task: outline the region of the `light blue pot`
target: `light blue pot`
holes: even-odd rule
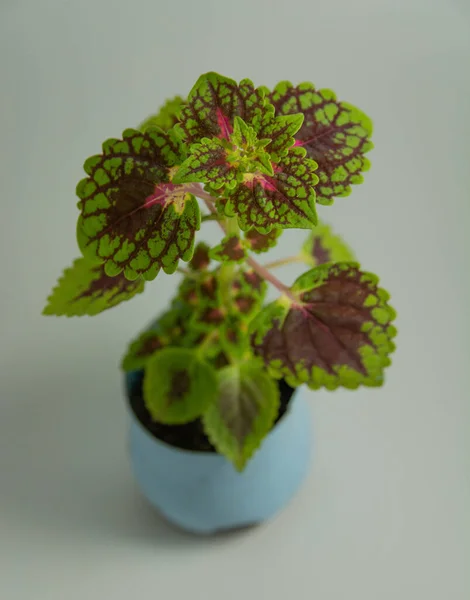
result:
[[[214,453],[187,451],[169,445],[155,438],[143,427],[130,410],[130,450],[131,462],[135,478],[145,497],[169,521],[190,532],[208,534],[221,530],[243,527],[266,521],[285,507],[301,486],[309,467],[311,454],[311,421],[309,407],[305,399],[297,393],[291,401],[288,410],[268,436],[242,473],[237,472],[229,461],[222,456]],[[129,373],[126,384],[131,387],[135,374]]]

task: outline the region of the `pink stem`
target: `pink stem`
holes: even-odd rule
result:
[[[267,269],[260,264],[250,256],[247,259],[247,263],[252,267],[254,271],[264,279],[269,282],[283,294],[289,298],[294,304],[299,304],[299,300],[291,290],[288,286],[283,283],[272,273]]]

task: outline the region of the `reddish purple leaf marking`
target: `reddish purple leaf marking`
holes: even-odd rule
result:
[[[90,298],[94,296],[104,296],[111,291],[111,294],[106,298],[107,302],[111,305],[116,297],[123,293],[130,294],[142,284],[141,278],[131,281],[127,280],[123,274],[113,277],[106,275],[103,264],[94,266],[91,271],[95,273],[99,273],[99,276],[91,281],[89,287],[73,298],[72,303],[84,298]]]
[[[228,118],[225,116],[220,108],[217,108],[216,112],[217,120],[218,125],[220,129],[220,133],[217,137],[228,140],[233,131],[233,128]]]
[[[331,261],[331,252],[323,246],[322,242],[319,238],[315,238],[314,241],[312,254],[318,265],[326,263]]]
[[[136,353],[136,357],[144,357],[153,355],[155,352],[163,347],[163,345],[156,333],[155,336],[147,338],[143,343],[140,349]]]

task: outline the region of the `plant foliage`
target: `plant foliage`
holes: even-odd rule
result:
[[[100,152],[84,161],[85,177],[77,184],[78,208],[76,234],[81,257],[65,270],[49,298],[43,314],[72,316],[95,315],[135,296],[161,272],[183,274],[171,305],[144,331],[131,342],[121,364],[123,371],[142,371],[144,403],[153,419],[172,426],[200,419],[210,442],[239,470],[243,470],[276,422],[280,405],[279,378],[294,387],[305,384],[313,390],[381,386],[395,346],[395,312],[377,276],[362,269],[349,246],[327,224],[318,221],[317,205],[331,205],[334,198],[349,195],[371,165],[366,155],[371,149],[372,122],[362,111],[338,99],[330,89],[317,89],[313,84],[282,81],[272,89],[210,72],[200,76],[186,97],[174,96],[136,128],[126,128],[120,137],[106,140]],[[261,265],[257,256],[275,248],[284,229],[305,229],[305,239],[293,257]],[[303,261],[309,269],[291,285],[281,282],[274,273],[275,265]],[[222,238],[214,245],[195,238],[204,223],[220,225]],[[266,304],[267,283],[277,289],[280,297]]]

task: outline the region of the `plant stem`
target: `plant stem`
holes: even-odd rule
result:
[[[200,184],[195,183],[188,186],[187,191],[192,194],[200,198],[205,201],[208,201],[212,204],[213,208],[214,209],[210,211],[216,213],[214,214],[218,214],[213,204],[214,199],[212,195],[207,192],[205,192]]]
[[[247,257],[247,262],[258,275],[270,283],[276,288],[290,300],[296,304],[298,304],[299,300],[291,290],[288,286],[283,283],[273,274],[266,268],[260,264],[255,260],[251,257]]]
[[[211,213],[216,219],[219,223],[222,228],[225,232],[225,229],[221,222],[221,219],[218,218],[218,215],[217,210],[214,205],[212,201],[207,198],[202,198],[206,206],[211,212]]]
[[[304,262],[304,259],[299,255],[296,256],[294,256],[286,258],[273,261],[262,266],[267,269],[272,269],[286,265],[298,262]]]
[[[205,222],[214,221],[218,220],[218,216],[215,214],[209,214],[211,215],[206,215],[202,216],[201,221],[201,222]]]

